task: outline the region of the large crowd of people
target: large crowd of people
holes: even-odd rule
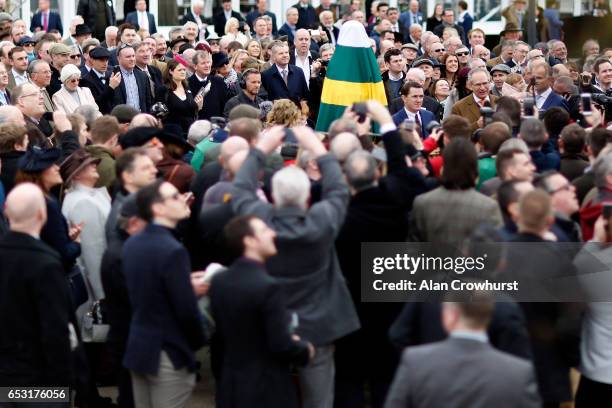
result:
[[[553,276],[560,270],[588,271],[586,251],[610,270],[612,264],[612,120],[612,50],[609,38],[586,40],[581,55],[568,55],[556,1],[537,11],[537,38],[526,38],[528,15],[525,0],[515,0],[502,13],[506,22],[498,44],[488,49],[484,31],[475,27],[466,1],[455,9],[439,4],[427,19],[416,0],[404,11],[377,0],[366,11],[360,0],[340,3],[324,0],[315,8],[306,0],[289,7],[281,22],[262,0],[245,16],[225,0],[212,19],[203,17],[204,2],[196,0],[167,38],[159,32],[145,0],[124,4],[124,22],[118,26],[111,2],[79,0],[76,17],[65,25],[47,0],[42,0],[30,23],[0,11],[0,387],[69,387],[71,404],[81,407],[186,407],[201,373],[213,376],[217,407],[560,407],[573,401],[577,408],[604,407],[612,400],[612,311],[608,303],[526,303],[484,292],[474,292],[470,303],[449,295],[437,303],[368,303],[361,299],[361,244],[365,242],[426,242],[468,249],[470,242],[545,244],[537,260],[510,249],[499,256],[499,268],[513,265]],[[356,101],[323,132],[315,132],[327,70],[346,22],[358,21],[378,62],[385,101]],[[102,384],[119,387],[116,401],[99,395]],[[563,251],[556,243],[583,243],[582,251]],[[202,370],[202,349],[209,355],[211,369]]]

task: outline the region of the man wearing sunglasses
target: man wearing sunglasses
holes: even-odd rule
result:
[[[558,242],[581,242],[581,233],[578,224],[572,220],[571,216],[575,214],[579,209],[579,204],[576,195],[576,189],[563,175],[556,171],[547,171],[534,180],[534,187],[544,189],[550,196],[554,214],[555,220],[551,230],[556,237]]]

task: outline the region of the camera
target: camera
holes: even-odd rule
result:
[[[608,90],[606,94],[600,93],[596,94],[592,94],[592,100],[597,104],[602,106],[606,109],[611,109],[612,107],[612,91]]]
[[[321,60],[323,59],[319,60],[322,66],[323,67],[327,67],[329,65],[329,61],[327,60]]]
[[[168,116],[169,112],[168,108],[165,104],[161,102],[156,102],[151,108],[151,114],[156,118],[159,120],[163,120]]]

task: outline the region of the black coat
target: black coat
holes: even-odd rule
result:
[[[442,325],[441,316],[441,304],[434,302],[412,302],[406,303],[401,313],[393,324],[389,331],[389,337],[394,346],[400,351],[407,347],[441,341],[448,337]],[[532,352],[526,325],[525,318],[520,306],[506,298],[495,303],[495,308],[487,332],[492,345],[499,350],[526,359],[532,359]]]
[[[77,8],[77,14],[83,17],[85,24],[93,31],[92,36],[101,41],[105,39],[105,35],[104,31],[100,32],[96,32],[96,22],[97,14],[103,11],[97,9],[97,0],[79,0]],[[112,2],[105,1],[105,10],[102,12],[106,13],[106,18],[109,25],[115,25],[116,21],[115,16],[115,12],[112,6]]]
[[[163,85],[158,91],[157,100],[164,102],[168,108],[169,114],[164,120],[164,124],[174,124],[180,126],[184,134],[185,139],[191,125],[196,120],[198,108],[191,91],[186,90],[186,99],[182,100],[170,89]]]
[[[61,211],[59,204],[53,197],[46,197],[47,211],[47,221],[42,230],[40,236],[41,240],[43,241],[59,253],[66,272],[70,272],[81,252],[81,247],[79,243],[70,240],[69,235],[69,230],[67,222]]]
[[[289,369],[291,363],[305,365],[308,361],[308,349],[305,341],[295,341],[291,339],[289,327],[290,320],[279,283],[267,273],[264,265],[245,258],[239,258],[228,270],[216,275],[211,284],[210,295],[211,309],[216,322],[216,334],[223,346],[221,377],[217,387],[216,400],[218,408],[231,407],[252,407],[255,402],[257,406],[287,408],[298,406],[296,390],[291,378]]]
[[[440,103],[436,101],[433,97],[425,96],[423,102],[423,108],[429,111],[434,114],[434,120],[441,121],[443,113],[443,109]],[[400,97],[393,99],[389,106],[389,110],[393,115],[404,108],[404,103],[400,95]]]
[[[68,325],[71,312],[70,295],[59,255],[44,243],[26,234],[15,232],[9,232],[0,239],[0,328],[0,386],[71,386],[70,346]]]
[[[62,84],[60,78],[60,71],[52,65],[50,65],[50,67],[52,75],[50,83],[46,88],[50,97],[52,97],[55,93],[61,89]]]
[[[205,343],[200,314],[190,280],[191,267],[188,253],[173,235],[173,231],[159,225],[149,224],[142,232],[130,237],[124,245],[122,253],[123,267],[133,312],[130,330],[123,364],[127,369],[144,374],[157,374],[159,367],[159,357],[162,350],[166,352],[176,369],[186,368],[191,371],[196,369],[195,352]]]
[[[382,135],[387,153],[389,174],[378,185],[361,191],[353,195],[349,204],[345,221],[336,242],[339,263],[354,302],[362,325],[361,329],[337,341],[335,358],[338,378],[376,378],[379,382],[390,384],[397,364],[398,355],[389,342],[386,333],[401,310],[401,305],[396,303],[373,303],[361,302],[361,261],[359,255],[362,242],[398,242],[405,241],[408,231],[408,222],[407,211],[411,206],[415,195],[425,190],[423,178],[418,170],[407,167],[404,157],[401,136],[395,131]],[[366,347],[370,351],[357,361],[354,356]],[[374,400],[381,403],[379,395],[373,395]],[[398,184],[404,186],[412,191],[399,189]]]
[[[153,103],[153,99],[147,76],[141,71],[134,68],[133,73],[136,79],[139,97],[140,111],[146,113],[150,112],[151,107]],[[120,85],[113,91],[113,106],[121,104],[126,104],[127,99],[125,81],[122,73],[122,79]]]
[[[308,29],[315,28],[314,25],[316,25],[319,21],[315,10],[310,4],[306,7],[301,7],[299,2],[291,6],[294,7],[298,10],[299,17],[296,25],[297,29],[304,28]]]
[[[117,355],[123,355],[128,337],[131,317],[131,309],[127,287],[124,274],[122,268],[122,248],[125,241],[128,237],[126,233],[118,230],[117,235],[108,245],[101,262],[100,272],[105,295],[104,303],[106,308],[108,320],[110,327],[108,337],[108,341]]]
[[[80,86],[89,88],[102,114],[108,114],[112,111],[114,95],[115,91],[109,86],[109,80],[112,73],[110,70],[105,73],[105,80],[104,84],[92,68],[88,74],[81,79]]]
[[[209,119],[214,116],[221,117],[223,116],[225,104],[231,97],[230,93],[223,79],[215,75],[209,75],[204,84],[199,81],[195,74],[188,79],[188,86],[194,96],[197,94],[201,87],[206,85],[209,80],[212,84],[210,90],[204,99],[203,107],[198,114],[198,119]]]
[[[302,69],[294,65],[288,64],[287,84],[286,85],[276,65],[273,65],[268,69],[262,73],[262,85],[268,93],[268,100],[273,101],[280,99],[289,99],[297,103],[308,99],[309,91]]]
[[[8,194],[15,184],[15,178],[18,168],[17,164],[18,164],[19,159],[26,153],[22,151],[9,151],[11,152],[1,153],[0,156],[1,165],[0,180],[4,188],[5,194]]]
[[[225,15],[223,11],[213,16],[213,22],[215,31],[220,37],[225,35],[225,26],[227,21]],[[232,9],[231,16],[239,20],[239,22],[245,20],[240,13],[233,10]]]
[[[226,102],[224,110],[224,116],[227,118],[232,109],[237,106],[241,104],[246,104],[256,108],[260,110],[260,103],[264,101],[263,99],[258,96],[256,96],[254,101],[247,96],[241,88],[239,94],[231,98]]]

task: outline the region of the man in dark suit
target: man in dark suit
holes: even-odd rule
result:
[[[44,101],[40,89],[35,85],[31,83],[25,83],[14,88],[12,95],[12,99],[13,103],[22,113],[26,123],[26,127],[36,129],[44,135],[42,139],[35,142],[30,134],[30,144],[45,142],[45,139],[49,137],[53,134],[53,128],[48,121],[44,117],[45,110]],[[42,135],[39,134],[39,140]]]
[[[299,104],[300,102],[308,99],[308,87],[302,69],[294,65],[289,64],[290,59],[288,46],[283,43],[273,45],[271,58],[274,63],[274,65],[262,73],[262,83],[268,94],[268,99],[272,101],[279,99],[289,99]]]
[[[146,0],[137,0],[135,5],[136,7],[136,11],[130,12],[126,17],[125,21],[134,25],[139,29],[143,28],[148,31],[151,35],[156,33],[157,31],[154,15],[147,11],[147,5]]]
[[[297,29],[294,39],[293,48],[290,47],[290,55],[289,64],[298,66],[304,72],[304,76],[307,83],[310,81],[311,75],[311,64],[319,58],[319,53],[311,49],[312,41],[309,31],[305,29]]]
[[[491,318],[494,305],[492,296],[485,292],[473,292],[470,303],[460,303],[461,299],[450,298],[443,306],[442,318],[446,331],[451,334],[447,340],[429,345],[409,347],[404,352],[386,401],[385,408],[426,407],[435,407],[442,406],[452,408],[466,406],[477,408],[495,407],[541,407],[533,368],[530,362],[495,350],[489,343],[486,333],[487,326]],[[430,379],[453,375],[457,370],[461,371],[461,376],[453,376],[453,387],[448,386],[448,380],[431,381]]]
[[[464,31],[462,26],[458,25],[455,21],[455,14],[454,10],[449,8],[443,11],[442,19],[442,23],[433,29],[434,34],[435,34],[442,39],[443,32],[445,28],[450,27],[454,28],[458,31],[459,36],[463,43],[467,43]]]
[[[299,16],[297,24],[297,28],[301,28],[310,29],[317,23],[317,14],[314,8],[309,4],[309,0],[300,0],[295,4],[291,7],[297,8]]]
[[[71,311],[70,296],[60,256],[38,238],[47,219],[46,203],[42,192],[35,184],[21,184],[14,188],[7,197],[4,213],[10,221],[10,231],[0,239],[0,298],[3,306],[0,315],[0,323],[4,329],[0,332],[0,383],[23,387],[28,386],[71,386],[71,374],[70,363],[71,357],[69,320]]]
[[[227,271],[221,272],[212,279],[210,294],[211,308],[216,324],[216,334],[223,345],[221,376],[216,395],[217,406],[222,407],[248,405],[257,400],[262,407],[298,407],[297,393],[291,378],[289,364],[305,365],[314,355],[313,345],[292,335],[290,326],[291,320],[285,304],[280,283],[268,274],[265,268],[265,261],[278,253],[274,241],[276,233],[260,219],[253,216],[236,217],[227,224],[224,230],[226,244],[238,258]],[[248,339],[243,333],[249,333]]]
[[[38,5],[39,5],[38,10],[32,17],[30,27],[30,31],[34,32],[43,31],[48,32],[51,30],[58,30],[61,35],[63,35],[63,28],[60,15],[56,12],[50,11],[50,0],[39,0]]]
[[[459,15],[458,22],[463,29],[465,34],[469,33],[472,29],[474,20],[472,16],[468,11],[468,5],[466,1],[462,0],[458,2]]]
[[[390,303],[361,303],[360,258],[353,255],[361,250],[361,242],[383,242],[404,241],[408,231],[407,212],[410,208],[415,196],[426,190],[424,179],[419,170],[406,164],[404,143],[398,131],[394,129],[391,116],[382,104],[370,101],[368,105],[368,115],[383,129],[389,129],[383,136],[389,172],[382,178],[376,171],[376,161],[369,152],[362,151],[351,154],[345,162],[345,174],[351,190],[351,198],[344,223],[335,244],[339,262],[358,312],[362,326],[360,330],[336,342],[336,385],[334,403],[344,407],[361,406],[366,382],[370,384],[371,406],[381,406],[394,374],[398,356],[389,341],[387,332],[400,310],[401,305]],[[366,348],[371,350],[359,359],[354,358],[355,353]]]
[[[494,108],[497,97],[489,94],[491,80],[490,75],[486,69],[482,68],[478,68],[471,71],[468,80],[473,91],[473,93],[458,101],[453,107],[452,114],[462,116],[470,122],[471,133],[484,126],[481,117],[480,108],[485,107],[489,107]]]
[[[212,59],[211,54],[206,51],[197,51],[193,58],[195,70],[194,74],[188,79],[188,85],[193,95],[197,95],[200,91],[202,87],[208,88],[204,97],[203,107],[198,114],[198,119],[209,119],[214,116],[223,116],[224,108],[225,104],[231,97],[223,79],[216,75],[211,75]]]
[[[131,371],[135,406],[150,406],[152,397],[162,406],[184,406],[190,397],[195,381],[196,360],[195,352],[204,345],[204,335],[196,297],[205,293],[200,276],[192,277],[188,252],[172,233],[178,222],[189,217],[190,211],[184,198],[172,184],[159,180],[139,190],[136,197],[140,217],[148,223],[142,232],[131,237],[125,243],[123,249],[123,269],[133,312],[123,365]],[[162,390],[152,388],[161,382],[168,382]]]
[[[105,41],[105,30],[107,26],[115,25],[116,20],[115,17],[115,13],[111,2],[92,0],[79,0],[77,8],[77,15],[82,16],[86,25],[92,30],[94,37],[101,41]],[[104,7],[102,10],[97,9],[99,4]]]
[[[409,120],[419,125],[420,129],[416,128],[422,139],[428,138],[429,133],[426,129],[428,124],[434,119],[433,114],[425,109],[422,109],[422,105],[424,97],[424,92],[422,86],[415,82],[407,82],[402,87],[400,92],[402,99],[404,102],[404,108],[393,115],[393,120],[396,125],[401,125],[405,120]]]
[[[334,19],[332,11],[324,10],[319,15],[319,20],[321,24],[322,30],[326,33],[329,43],[335,46],[337,42],[339,34],[340,29],[334,25]]]
[[[241,14],[237,11],[232,10],[232,0],[222,0],[222,11],[217,14],[213,17],[213,24],[214,22],[215,31],[219,36],[223,36],[225,33],[225,27],[227,20],[232,17],[236,18],[240,22],[245,21]]]
[[[294,36],[297,29],[297,23],[299,18],[299,14],[297,8],[293,7],[289,7],[286,12],[286,21],[281,27],[278,31],[279,36],[288,36],[288,43],[291,44],[294,42]]]
[[[409,31],[410,26],[413,24],[423,24],[423,16],[419,9],[419,2],[416,0],[410,0],[409,10],[404,12],[400,14],[399,20],[400,24],[405,30]],[[431,30],[435,27],[428,27],[427,26],[428,30]]]
[[[121,84],[121,73],[114,74],[108,70],[108,64],[110,53],[108,50],[102,47],[96,47],[90,51],[89,55],[92,64],[92,68],[88,74],[81,78],[80,86],[88,87],[97,103],[101,113],[106,114],[110,114],[113,106],[113,101],[115,90]]]
[[[551,86],[552,68],[546,63],[543,62],[536,65],[531,69],[533,77],[535,81],[535,100],[536,106],[539,111],[545,111],[550,108],[555,107],[560,107],[569,112],[569,108],[566,99],[557,94],[553,91]]]
[[[232,207],[237,215],[254,215],[259,217],[275,230],[277,236],[275,241],[280,253],[268,261],[267,265],[271,275],[282,278],[283,293],[287,296],[289,308],[299,315],[299,324],[296,334],[312,342],[317,350],[314,360],[300,371],[303,407],[328,407],[333,405],[333,342],[357,329],[359,324],[355,309],[338,264],[333,246],[345,216],[349,198],[349,193],[337,160],[325,148],[313,131],[305,127],[295,127],[294,133],[301,147],[311,152],[321,174],[322,192],[320,200],[309,208],[308,204],[310,183],[304,171],[296,167],[284,168],[275,174],[275,185],[272,192],[276,204],[265,203],[257,197],[258,180],[257,176],[264,167],[265,157],[281,145],[284,134],[283,129],[275,129],[264,138],[260,138],[256,146],[252,149],[235,177],[232,192]]]
[[[185,14],[182,18],[180,23],[183,25],[190,21],[195,23],[199,26],[203,25],[204,17],[203,15],[204,3],[202,0],[196,0],[191,2],[191,9],[186,10]]]
[[[264,15],[269,16],[272,20],[272,35],[276,36],[278,31],[277,26],[276,18],[275,14],[269,11],[267,4],[267,0],[257,0],[256,9],[250,12],[246,17],[246,21],[254,34],[254,24],[256,19]]]
[[[152,59],[151,53],[149,47],[143,42],[139,43],[136,43],[134,47],[135,53],[135,60],[136,62],[135,69],[145,73],[149,82],[152,94],[154,99],[159,89],[163,84],[162,74],[159,68],[151,65]]]
[[[142,112],[149,112],[153,101],[150,84],[147,75],[135,68],[135,52],[133,47],[127,45],[123,45],[118,48],[117,55],[119,66],[119,72],[121,75],[121,84],[115,89],[113,97],[113,106],[121,104],[127,104]]]

